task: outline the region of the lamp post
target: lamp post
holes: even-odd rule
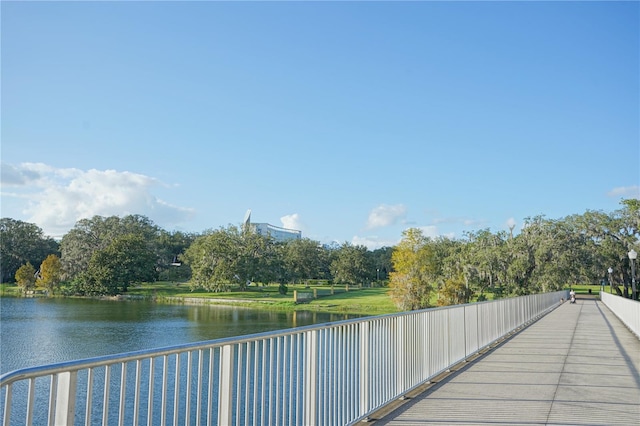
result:
[[[632,294],[631,296],[632,300],[637,300],[637,294],[635,276],[635,261],[637,257],[637,252],[632,249],[628,252],[628,256],[630,260],[631,266],[632,289]]]
[[[613,270],[610,266],[607,271],[608,273],[610,289],[610,294],[612,294],[612,276]]]

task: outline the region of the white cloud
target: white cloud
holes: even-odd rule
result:
[[[280,218],[283,227],[288,229],[299,230],[303,230],[304,227],[302,223],[298,214],[294,212],[294,214],[284,216]]]
[[[436,238],[439,236],[441,236],[437,227],[433,225],[430,225],[426,226],[421,226],[416,228],[420,229],[425,237]]]
[[[506,220],[505,224],[509,229],[515,228],[516,224],[517,226],[516,220],[512,217]]]
[[[608,192],[607,195],[610,197],[614,197],[631,198],[640,199],[640,186],[636,185],[625,187],[617,187]]]
[[[476,219],[464,217],[446,217],[444,218],[436,218],[432,220],[432,223],[437,224],[461,224],[467,227],[480,227],[486,225],[486,220],[482,219]]]
[[[400,239],[392,240],[386,240],[376,236],[368,236],[364,237],[358,236],[354,236],[351,241],[351,244],[356,245],[361,245],[366,247],[370,250],[375,250],[384,247],[391,247],[395,246],[399,243]]]
[[[406,212],[406,208],[403,204],[391,205],[383,204],[374,208],[369,214],[366,228],[369,229],[384,227],[395,224],[401,218],[405,216]]]
[[[9,172],[2,175],[3,185],[20,186],[21,193],[3,193],[3,196],[28,197],[28,204],[23,207],[23,213],[28,216],[27,221],[38,224],[47,235],[60,236],[67,232],[80,219],[98,215],[103,216],[137,214],[146,216],[161,226],[170,226],[184,221],[193,214],[193,210],[174,206],[152,195],[152,189],[166,185],[154,178],[136,173],[111,170],[91,170],[85,171],[73,168],[59,169],[40,163],[24,163],[17,166],[9,165]]]
[[[37,170],[25,168],[17,167],[11,164],[3,163],[0,166],[0,182],[3,187],[7,186],[12,187],[18,187],[26,185],[39,179],[40,175]]]
[[[384,247],[394,247],[401,241],[401,237],[393,239],[381,237],[376,235],[371,235],[367,236],[354,236],[351,241],[351,244],[356,245],[361,245],[366,246],[369,250],[373,250]],[[421,230],[424,236],[435,239],[435,238],[442,237],[453,239],[457,236],[452,232],[442,234],[436,225],[427,225],[425,226],[417,226],[413,228]]]

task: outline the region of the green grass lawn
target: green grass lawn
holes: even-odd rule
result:
[[[21,290],[17,285],[13,284],[3,283],[4,284],[0,284],[0,295],[3,296],[7,296],[16,297],[21,295]]]
[[[127,294],[161,298],[173,297],[196,298],[205,298],[224,303],[267,309],[292,310],[308,310],[328,312],[377,315],[398,312],[388,295],[389,288],[372,288],[356,289],[352,287],[349,291],[345,291],[345,286],[334,286],[335,294],[331,295],[331,287],[326,285],[316,285],[308,287],[304,285],[287,285],[288,291],[286,295],[279,294],[277,285],[250,287],[244,291],[210,292],[200,289],[192,291],[186,283],[157,282],[155,283],[147,283],[129,289]],[[293,299],[294,291],[312,292],[315,288],[319,298],[305,303],[296,304]]]
[[[354,291],[342,292],[331,296],[321,297],[306,304],[307,306],[318,310],[348,313],[354,313],[366,315],[378,315],[398,312],[397,308],[393,303],[389,295],[389,288],[367,288]]]
[[[589,290],[591,290],[591,295],[596,296],[600,294],[601,287],[598,285],[574,285],[570,287],[573,288],[577,295],[589,295]],[[610,291],[610,287],[606,286],[604,291],[608,292]],[[614,288],[614,292],[615,294],[615,290]]]

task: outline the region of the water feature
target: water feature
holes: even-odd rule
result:
[[[177,305],[161,304],[148,301],[123,301],[47,298],[0,298],[0,374],[21,368],[104,355],[140,350],[249,334],[341,320],[353,317],[344,315],[309,312],[291,312],[269,311],[218,305]]]

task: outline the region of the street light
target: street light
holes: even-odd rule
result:
[[[613,270],[610,266],[607,271],[608,273],[609,278],[610,292],[612,295],[612,276]]]
[[[637,257],[637,253],[635,250],[631,249],[632,250],[628,252],[628,256],[630,260],[631,266],[632,288],[632,297],[630,297],[634,300],[637,300],[636,286],[635,275],[635,261]]]

